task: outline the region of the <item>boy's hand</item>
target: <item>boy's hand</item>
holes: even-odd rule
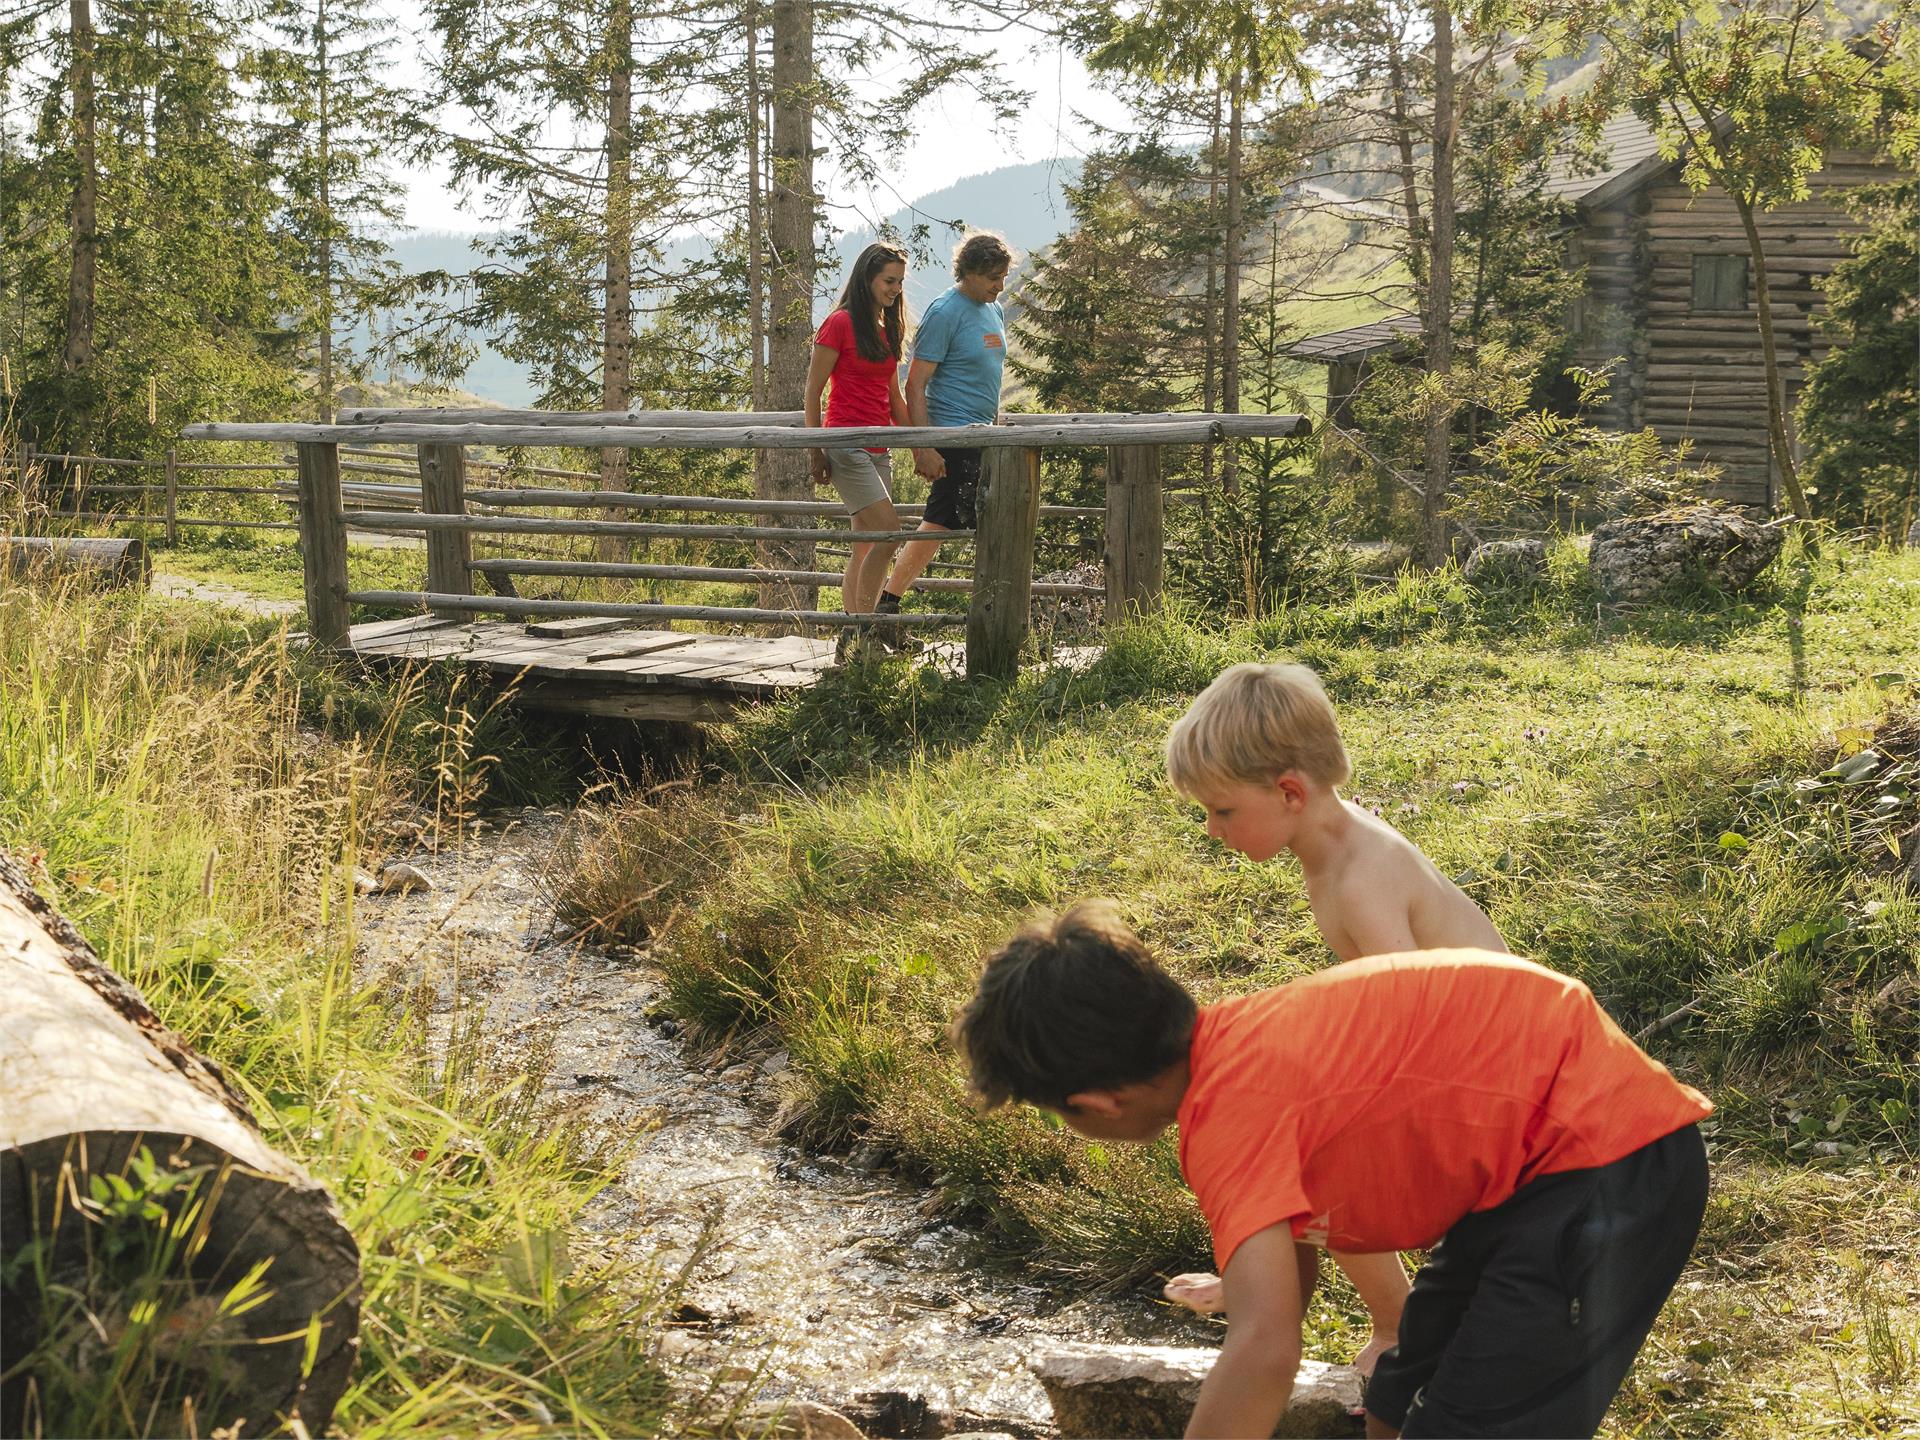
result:
[[[1219,1277],[1209,1273],[1187,1273],[1171,1278],[1163,1289],[1164,1297],[1202,1314],[1216,1313],[1224,1308],[1223,1284]]]
[[[1391,1333],[1383,1334],[1377,1331],[1370,1334],[1368,1342],[1354,1358],[1353,1365],[1363,1379],[1371,1377],[1379,1357],[1397,1345],[1397,1334]]]

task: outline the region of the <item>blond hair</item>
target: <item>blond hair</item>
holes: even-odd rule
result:
[[[1169,777],[1178,791],[1190,796],[1236,783],[1257,783],[1292,770],[1331,787],[1349,779],[1351,768],[1331,705],[1316,674],[1303,665],[1240,663],[1221,673],[1197,698],[1168,734],[1164,753]]]

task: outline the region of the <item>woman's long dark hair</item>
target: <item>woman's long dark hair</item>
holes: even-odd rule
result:
[[[904,337],[904,290],[883,313],[884,339],[875,321],[871,284],[881,270],[893,263],[907,264],[907,255],[900,246],[878,241],[867,246],[855,260],[835,307],[849,313],[857,349],[862,359],[870,361],[896,360],[902,352]]]

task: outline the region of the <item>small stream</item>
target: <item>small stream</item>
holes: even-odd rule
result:
[[[661,1353],[693,1392],[717,1382],[758,1380],[762,1398],[807,1398],[847,1410],[874,1434],[928,1434],[951,1428],[1049,1434],[1049,1409],[1023,1358],[1048,1339],[1197,1342],[1207,1329],[1147,1300],[1078,1301],[974,1264],[974,1237],[930,1217],[926,1193],[850,1159],[806,1155],[769,1134],[782,1083],[783,1056],[706,1058],[683,1050],[657,1010],[664,983],[643,956],[597,950],[559,934],[537,877],[565,822],[558,811],[495,818],[454,846],[402,856],[434,881],[433,891],[361,899],[363,977],[401,966],[408,985],[435,984],[441,1012],[451,1013],[456,965],[461,991],[487,1005],[486,1042],[510,1059],[551,1046],[548,1094],[623,1129],[648,1120],[654,1125],[620,1179],[597,1202],[570,1243],[576,1255],[600,1244],[621,1258],[687,1272],[683,1325],[665,1332]]]

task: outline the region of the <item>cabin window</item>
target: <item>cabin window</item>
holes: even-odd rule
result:
[[[1711,311],[1745,310],[1747,306],[1747,256],[1697,254],[1692,257],[1692,276],[1691,309]]]

